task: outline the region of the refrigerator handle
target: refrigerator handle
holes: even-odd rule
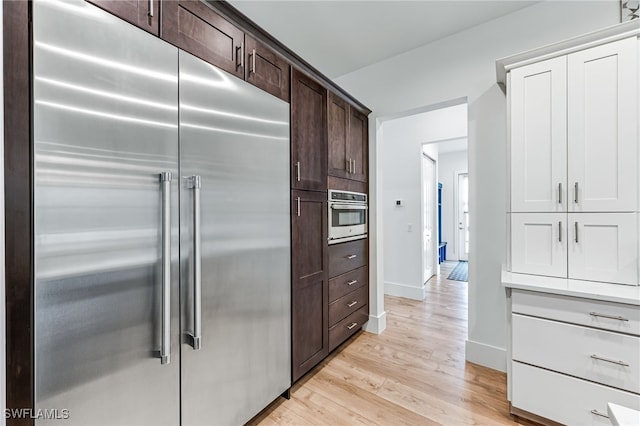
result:
[[[202,286],[201,279],[201,232],[200,207],[201,201],[200,197],[201,183],[201,176],[194,175],[190,177],[190,186],[193,190],[193,244],[194,266],[193,270],[194,276],[194,289],[193,300],[194,298],[193,322],[192,346],[195,351],[201,349],[201,290]]]
[[[170,208],[171,204],[170,200],[171,182],[172,177],[171,172],[161,172],[160,179],[162,191],[162,338],[160,354],[161,364],[170,364],[170,319],[171,263],[171,231]]]

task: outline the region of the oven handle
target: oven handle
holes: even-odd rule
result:
[[[330,206],[332,209],[341,210],[367,210],[369,206],[357,205],[332,205]]]

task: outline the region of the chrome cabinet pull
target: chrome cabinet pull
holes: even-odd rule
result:
[[[252,49],[251,57],[252,59],[250,70],[250,73],[256,73],[256,49]]]
[[[355,159],[351,161],[353,162],[352,169],[352,173],[354,174],[356,173],[355,168],[356,170],[356,161]]]
[[[606,358],[600,357],[594,354],[593,354],[589,357],[593,359],[606,362],[622,366],[627,367],[629,367],[629,364],[622,361],[618,361]]]
[[[162,191],[162,337],[160,353],[161,364],[170,364],[170,315],[171,267],[171,226],[170,213],[171,201],[170,197],[172,172],[161,172],[160,179]]]
[[[297,197],[297,216],[300,217],[301,215],[301,201],[300,197]]]
[[[560,220],[558,223],[558,231],[559,229],[558,240],[560,242],[562,242],[562,223]]]
[[[358,323],[357,322],[353,322],[351,325],[347,326],[347,329],[351,330],[352,329],[358,325]]]
[[[359,281],[355,280],[353,280],[346,283],[349,286],[351,286],[357,283]]]
[[[578,228],[578,223],[577,220],[574,224],[575,236],[575,243],[579,243]]]
[[[355,258],[358,256],[355,254],[350,255],[346,256],[347,259],[350,260]]]
[[[599,317],[611,319],[628,322],[629,320],[630,319],[620,316],[614,316],[605,314],[601,314],[596,312],[591,312],[588,314],[594,317]]]
[[[561,181],[558,185],[558,204],[562,204],[562,184]]]
[[[295,165],[296,167],[296,179],[299,183],[301,179],[301,165],[299,160]]]
[[[202,322],[201,307],[201,294],[202,284],[201,280],[202,276],[201,269],[201,219],[200,215],[201,209],[201,176],[192,176],[190,179],[190,186],[193,190],[193,244],[194,266],[193,270],[194,286],[194,292],[193,296],[194,300],[193,322],[194,326],[192,337],[192,346],[195,351],[201,349],[201,340],[202,335],[201,326]]]
[[[351,308],[351,307],[355,306],[358,302],[359,301],[352,301],[351,303],[347,304],[347,307]]]
[[[579,186],[578,182],[575,182],[574,185],[574,203],[577,204],[578,204],[578,194]]]
[[[601,413],[596,409],[592,409],[591,412],[593,414],[601,417],[608,418],[609,418],[609,416],[605,414]]]
[[[153,17],[154,16],[153,9],[153,0],[149,0],[149,6],[148,15],[149,17]]]

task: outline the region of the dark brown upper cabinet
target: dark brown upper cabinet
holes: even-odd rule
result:
[[[367,182],[368,163],[367,149],[368,139],[368,118],[344,100],[330,91],[328,99],[328,130],[329,162],[328,175],[363,182]]]
[[[290,97],[290,66],[288,62],[278,55],[270,47],[248,35],[245,35],[245,59],[246,81],[283,100],[289,103]]]
[[[320,191],[327,191],[327,91],[321,84],[294,68],[292,73],[291,96],[291,154],[292,166],[291,170],[292,188],[297,189]]]
[[[87,0],[91,3],[130,23],[139,27],[155,35],[159,35],[160,5],[160,0]]]
[[[162,2],[162,24],[161,37],[170,43],[244,80],[245,60],[244,32],[217,13],[205,1],[195,0],[172,0]]]
[[[329,350],[328,265],[327,234],[327,198],[325,193],[308,191],[292,191],[292,269],[292,369],[293,381],[296,381],[328,355]]]

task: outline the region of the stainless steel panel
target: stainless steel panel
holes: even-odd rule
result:
[[[183,341],[181,348],[182,370],[182,425],[243,424],[290,386],[290,241],[289,196],[289,110],[288,104],[185,53],[180,51],[180,98],[181,218],[193,218],[193,190],[189,189],[189,177],[201,175],[201,232],[202,338],[200,351],[192,348],[189,335],[193,330],[193,228],[191,220],[181,220],[181,282]]]
[[[177,49],[83,1],[35,1],[34,6],[34,89],[35,315],[36,409],[69,409],[69,420],[36,419],[37,425],[175,425],[179,423],[178,266],[178,180],[171,182],[171,270],[171,298],[172,362],[162,366],[159,357],[162,340],[162,189],[159,174],[166,171],[178,177]]]

